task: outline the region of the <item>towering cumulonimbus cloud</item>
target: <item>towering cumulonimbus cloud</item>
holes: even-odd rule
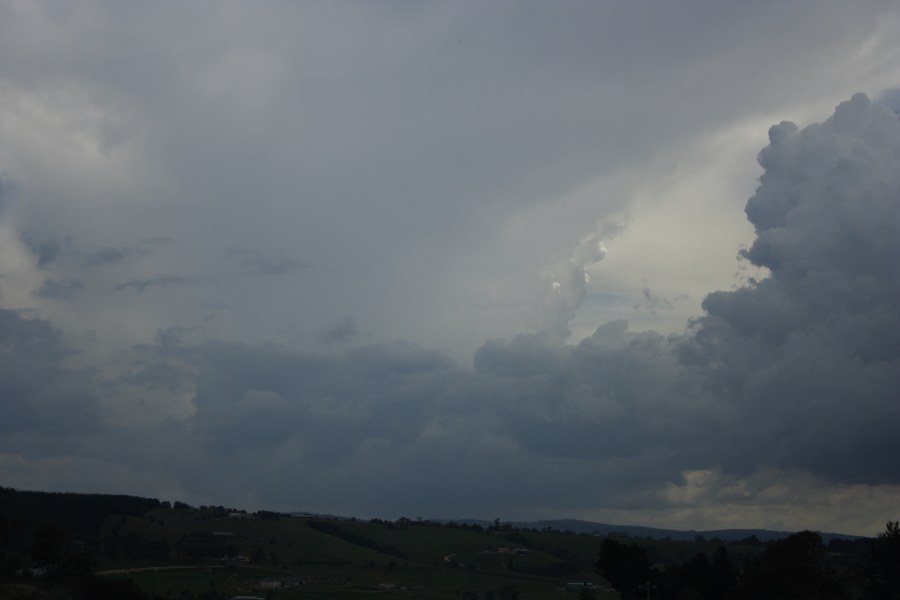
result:
[[[736,291],[711,293],[703,303],[705,313],[682,348],[682,356],[703,375],[704,384],[729,409],[728,434],[744,442],[727,454],[729,463],[741,469],[760,462],[801,467],[844,481],[900,481],[900,467],[894,458],[900,453],[900,440],[893,430],[900,417],[900,254],[900,120],[890,111],[861,93],[838,106],[832,118],[801,130],[786,121],[770,129],[770,144],[758,156],[764,171],[755,195],[747,202],[746,211],[757,237],[743,257],[771,272],[767,278]]]

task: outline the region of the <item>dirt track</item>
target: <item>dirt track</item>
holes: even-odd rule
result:
[[[133,568],[99,571],[95,572],[96,575],[103,575],[124,574],[142,572],[146,572],[183,569],[192,569],[203,568],[207,569],[212,568],[225,568],[221,565],[171,565],[169,566],[157,566]]]

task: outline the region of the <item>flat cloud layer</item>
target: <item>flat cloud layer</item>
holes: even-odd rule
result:
[[[876,2],[848,12],[839,5],[726,9],[697,2],[656,11],[573,4],[570,12],[535,7],[316,5],[265,10],[227,2],[199,15],[196,8],[93,4],[76,14],[56,5],[3,5],[0,12],[0,471],[4,485],[149,494],[194,502],[386,516],[539,518],[569,516],[683,527],[758,526],[872,533],[900,514],[896,391],[900,376],[900,122],[889,108],[860,94],[840,104],[830,118],[804,128],[785,122],[770,128],[755,194],[752,158],[767,124],[787,114],[815,115],[855,89],[896,86],[899,19]]]

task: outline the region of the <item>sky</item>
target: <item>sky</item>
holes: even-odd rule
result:
[[[900,11],[889,1],[504,2],[40,2],[0,0],[0,485],[29,489],[136,494],[193,503],[390,518],[580,519],[687,529],[755,527],[874,535],[900,516],[900,260]]]

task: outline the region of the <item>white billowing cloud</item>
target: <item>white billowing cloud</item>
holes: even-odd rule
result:
[[[543,275],[545,292],[541,302],[541,311],[544,315],[541,330],[547,332],[564,342],[571,334],[569,324],[587,295],[590,279],[588,268],[602,260],[607,252],[605,245],[598,234],[589,234],[578,243],[571,258],[559,265],[551,271],[546,271]]]
[[[574,263],[588,266],[596,263],[603,259],[607,254],[607,250],[604,244],[597,234],[590,234],[581,240],[575,251],[573,258]]]

